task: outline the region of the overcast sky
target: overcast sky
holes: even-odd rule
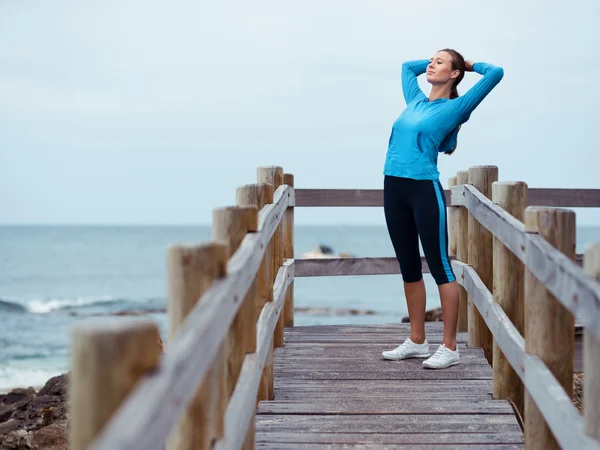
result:
[[[210,223],[212,207],[234,204],[236,186],[254,182],[256,165],[281,165],[294,174],[298,188],[381,188],[383,166],[391,125],[405,106],[399,81],[402,61],[429,57],[442,47],[456,48],[468,59],[493,63],[505,69],[504,79],[461,128],[456,154],[439,158],[442,184],[459,170],[475,165],[497,164],[501,181],[524,180],[531,187],[599,188],[600,147],[598,143],[600,90],[599,1],[417,1],[182,1],[158,2],[153,0],[51,1],[1,0],[0,11],[0,223],[44,223],[179,224]],[[383,209],[310,209],[297,210],[297,224],[384,224]],[[578,211],[578,223],[600,225],[599,210]],[[468,73],[458,91],[463,93],[480,78]],[[430,91],[425,80],[421,80],[423,90]]]

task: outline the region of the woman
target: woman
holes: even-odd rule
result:
[[[438,286],[441,301],[444,332],[443,342],[433,356],[423,362],[423,367],[438,369],[458,364],[460,360],[456,342],[456,334],[458,315],[458,286],[448,258],[446,208],[444,192],[439,180],[437,165],[438,153],[452,154],[456,148],[458,131],[478,105],[503,78],[503,69],[486,63],[466,61],[456,50],[445,49],[438,52],[429,60],[405,62],[402,67],[402,87],[407,107],[393,124],[384,169],[384,207],[386,222],[392,243],[401,268],[411,327],[411,336],[394,350],[383,352],[384,359],[426,358],[430,356],[429,345],[426,339],[424,322],[426,299],[418,240],[420,239],[430,271]],[[458,95],[457,86],[463,78],[465,71],[474,71],[484,77],[462,97]],[[432,87],[428,98],[419,88],[417,77],[425,72]]]

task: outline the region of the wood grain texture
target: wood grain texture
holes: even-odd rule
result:
[[[447,219],[448,223],[448,256],[457,256],[457,249],[458,207],[449,206],[448,209]],[[451,188],[457,185],[457,177],[453,176],[448,179],[448,187]]]
[[[239,311],[234,318],[227,340],[227,387],[228,395],[231,396],[236,383],[246,354],[254,352],[256,348],[256,322],[255,318],[256,302],[256,282],[254,282],[248,292]],[[256,232],[258,228],[258,210],[256,206],[234,206],[223,208],[215,208],[213,212],[212,239],[228,242],[228,259],[235,253],[248,232]]]
[[[459,332],[457,339],[461,352],[461,364],[441,371],[423,369],[422,360],[384,361],[380,352],[392,348],[410,333],[410,324],[390,324],[378,326],[360,325],[299,326],[285,329],[285,347],[275,350],[275,400],[260,402],[256,418],[256,448],[304,448],[305,444],[327,448],[341,444],[349,448],[392,448],[389,443],[400,443],[408,448],[437,444],[446,444],[467,448],[480,445],[523,445],[523,440],[519,425],[508,402],[491,400],[492,372],[481,348],[465,348],[467,335]],[[441,340],[443,323],[426,323],[426,337]],[[432,344],[430,350],[434,352],[439,344]],[[394,343],[389,346],[376,341]]]
[[[529,354],[538,356],[570,397],[573,385],[574,333],[574,317],[530,271],[525,271],[525,349]],[[528,207],[525,211],[525,232],[537,234],[569,259],[575,260],[575,213],[569,210],[556,208]],[[538,406],[538,402],[531,397],[530,393],[525,394],[525,440],[540,449],[561,448],[556,437]]]
[[[383,207],[383,189],[295,189],[295,207]],[[529,188],[528,206],[578,207],[600,207],[600,189],[543,188]],[[445,189],[446,204],[451,205],[451,189]],[[458,185],[464,184],[457,180]]]
[[[347,449],[358,448],[362,450],[375,449],[379,450],[386,449],[397,449],[426,448],[430,449],[449,448],[458,448],[462,449],[476,448],[493,449],[495,445],[499,449],[523,448],[522,432],[508,432],[503,434],[493,433],[434,433],[430,434],[414,433],[350,433],[346,434],[328,433],[309,433],[292,435],[284,432],[265,432],[260,435],[258,444],[261,448],[316,449]]]
[[[284,214],[283,223],[283,227],[284,231],[283,236],[284,243],[283,254],[284,259],[294,259],[294,207],[289,205]],[[292,282],[288,288],[286,295],[283,319],[284,327],[290,327],[294,325],[294,286]],[[294,174],[284,173],[284,184],[292,188],[294,187]]]
[[[517,257],[494,236],[493,241],[493,294],[494,300],[506,314],[509,321],[513,324],[520,335],[524,335],[524,267]],[[494,398],[509,399],[515,404],[522,416],[524,413],[524,387],[519,376],[512,368],[509,362],[499,347],[495,339],[493,345]],[[524,221],[524,213],[527,203],[527,184],[523,182],[495,182],[492,186],[492,201],[520,221]]]
[[[457,237],[457,260],[464,262],[468,262],[468,221],[469,213],[466,207],[460,206],[456,214]],[[468,332],[468,310],[469,306],[467,293],[461,285],[459,288],[459,312],[457,328],[458,332]],[[457,185],[461,185],[468,184],[468,171],[464,170],[457,172]],[[457,278],[460,276],[456,274]]]
[[[283,245],[284,247],[283,237],[284,231],[282,222],[277,227],[270,243],[272,253],[271,258],[271,283],[274,283],[279,269],[283,263]],[[284,178],[284,172],[282,167],[278,166],[263,166],[257,168],[257,182],[269,184],[272,186],[274,192],[283,184]],[[283,340],[284,318],[282,314],[274,331],[273,344],[275,348],[283,346]]]
[[[69,448],[75,450],[85,450],[98,434],[144,374],[156,368],[161,350],[159,330],[154,322],[146,320],[117,321],[98,324],[80,324],[73,327],[71,334],[72,349],[71,354],[71,372],[69,378]]]
[[[584,399],[596,399],[596,401],[584,401],[584,429],[587,435],[600,439],[600,400],[600,368],[600,340],[596,339],[591,333],[584,331],[584,371],[585,375],[584,382]],[[586,250],[585,255],[585,272],[596,281],[600,281],[600,243],[591,244]]]
[[[493,290],[493,245],[492,234],[474,216],[470,210],[468,222],[468,264],[472,266],[488,289]],[[469,338],[469,345],[483,348],[488,362],[492,363],[493,358],[492,354],[493,348],[492,335],[474,304],[469,302],[469,324],[468,328]],[[494,166],[474,166],[469,169],[469,184],[484,196],[490,199],[492,195],[492,184],[498,180],[498,168]]]
[[[296,259],[296,277],[340,276],[369,275],[399,274],[401,273],[398,261],[395,257],[362,257],[352,258]],[[429,273],[429,268],[424,257],[422,257],[423,273]]]
[[[453,267],[464,266],[458,270],[464,274],[464,285],[473,301],[485,319],[498,345],[517,374],[522,380],[527,391],[527,396],[534,401],[559,443],[564,447],[569,443],[579,443],[574,448],[600,448],[597,441],[593,441],[583,433],[583,420],[574,406],[569,395],[544,364],[537,356],[525,354],[525,342],[499,305],[493,301],[492,295],[472,268],[459,262],[454,262]],[[536,447],[536,441],[531,441],[531,446]]]
[[[525,225],[486,198],[470,185],[453,187],[464,201],[471,214],[490,231],[525,264],[528,270],[576,317],[577,321],[598,339],[600,339],[600,290],[596,281],[586,274],[581,266],[557,250],[539,235],[525,232]]]
[[[583,419],[573,404],[571,397],[565,391],[541,359],[534,355],[527,355],[524,361],[525,376],[524,381],[527,390],[525,403],[527,412],[527,404],[529,397],[535,401],[536,406],[542,414],[559,448],[583,448],[600,450],[600,442],[584,434],[583,429]],[[528,433],[527,428],[525,439],[529,448],[547,449],[553,447],[547,446],[542,447],[538,440],[528,441]]]
[[[189,313],[174,339],[169,344],[168,350],[162,357],[157,371],[141,379],[132,393],[124,402],[89,449],[125,450],[162,450],[168,435],[190,403],[201,381],[205,378],[223,343],[233,320],[256,275],[268,243],[282,217],[288,203],[287,186],[281,186],[277,193],[274,204],[265,206],[259,213],[259,231],[246,235],[238,250],[227,263],[227,277],[217,280]]]
[[[168,271],[168,307],[169,341],[175,340],[189,315],[198,303],[202,303],[204,294],[216,280],[225,276],[229,250],[226,242],[211,242],[206,244],[193,246],[177,245],[171,246],[168,251],[167,267]],[[224,416],[229,397],[227,389],[228,326],[223,332],[226,336],[219,346],[219,350],[205,379],[201,380],[195,394],[190,392],[192,399],[185,412],[167,439],[167,450],[208,450],[212,440],[221,436],[224,431]]]
[[[258,343],[256,353],[246,356],[234,393],[230,401],[225,417],[225,436],[215,444],[215,450],[221,449],[240,448],[247,436],[247,431],[253,420],[256,410],[256,400],[259,388],[263,378],[264,368],[273,353],[272,349],[273,333],[284,306],[285,293],[294,276],[293,261],[286,261],[283,267],[279,269],[274,288],[274,301],[266,304],[261,313],[257,326],[257,339]]]
[[[296,277],[346,276],[369,275],[378,275],[399,274],[401,273],[399,265],[395,257],[357,257],[353,258],[303,258],[295,259],[296,269]],[[465,304],[464,308],[465,313],[460,313],[463,309],[459,309],[459,324],[464,319],[465,323],[458,331],[467,331],[466,319],[467,315],[466,292],[463,300]],[[421,257],[423,269],[423,273],[430,273],[428,265],[424,257]],[[577,266],[583,266],[583,255],[577,255]],[[449,257],[450,261],[457,260],[465,261],[467,257],[462,258],[460,257]],[[468,237],[465,232],[465,239],[458,242],[468,242]],[[461,230],[467,231],[468,227],[461,227]],[[465,208],[465,213],[468,213]]]

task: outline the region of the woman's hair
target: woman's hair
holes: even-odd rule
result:
[[[450,54],[452,58],[452,70],[459,70],[459,74],[451,88],[450,98],[453,99],[459,97],[457,87],[464,77],[465,71],[465,61],[463,56],[457,51],[453,49],[445,48],[447,49],[439,50],[446,52]],[[448,137],[456,131],[457,134],[460,129],[460,125],[449,133]],[[456,149],[456,145],[453,149],[443,152],[449,155],[453,153]]]
[[[465,62],[464,58],[457,50],[447,48],[439,51],[446,52],[450,54],[452,58],[452,70],[459,70],[459,76],[455,80],[451,90],[450,98],[453,99],[459,96],[458,92],[457,87],[464,77],[465,71]]]

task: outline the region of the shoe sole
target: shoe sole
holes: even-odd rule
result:
[[[439,369],[444,369],[452,366],[457,365],[461,362],[459,361],[454,361],[456,362],[452,362],[447,365],[438,367],[433,367],[423,364],[423,367],[426,369],[430,369],[434,370]]]
[[[389,357],[382,355],[383,359],[388,360],[394,361],[398,361],[406,359],[417,358],[427,358],[431,356],[431,355],[432,354],[429,353],[425,354],[419,354],[407,356],[403,358],[393,357]]]

